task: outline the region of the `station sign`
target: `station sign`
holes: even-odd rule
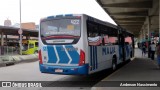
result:
[[[20,35],[23,33],[22,29],[19,29],[18,32]]]

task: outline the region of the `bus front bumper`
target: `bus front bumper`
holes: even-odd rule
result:
[[[72,75],[88,75],[88,68],[89,68],[88,64],[86,64],[82,66],[57,66],[47,65],[39,64],[40,71],[43,73],[59,74]]]

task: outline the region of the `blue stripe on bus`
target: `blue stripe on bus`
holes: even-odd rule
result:
[[[47,46],[48,54],[48,63],[56,63],[57,60],[55,52],[53,46]]]
[[[123,59],[122,58],[122,47],[123,46],[119,45],[119,60]]]
[[[90,71],[94,70],[98,68],[98,64],[97,51],[97,46],[90,46],[90,64],[91,68]]]
[[[95,52],[95,46],[93,46],[93,70],[95,70],[95,55],[96,57]]]
[[[94,51],[93,47],[95,46],[90,47],[92,48],[92,70],[94,70]]]
[[[93,66],[93,70],[95,70],[95,58],[96,60],[95,56],[96,58],[95,51],[95,46],[93,46],[93,57],[94,55],[93,62],[94,62]]]
[[[90,46],[90,63],[91,67],[90,70],[92,70],[92,46]]]
[[[94,52],[94,66],[93,64],[94,68],[93,70],[95,70],[95,66],[96,62],[95,64],[96,58],[95,46],[96,47],[95,45],[93,48],[94,50],[93,54]]]
[[[98,65],[97,60],[97,46],[96,48],[96,52],[95,50],[96,53],[96,70],[98,66],[97,65]]]
[[[65,49],[66,47],[69,54],[72,59],[71,64],[78,64],[79,62],[80,56],[77,51],[76,48],[75,48],[72,46],[65,46]]]
[[[94,51],[95,55],[95,68],[96,70],[97,60],[97,46],[95,46],[94,50],[95,48],[95,53]]]
[[[69,60],[69,59],[63,47],[61,46],[56,46],[57,51],[60,59],[59,63],[66,64],[68,64]]]
[[[127,55],[125,56],[129,57],[129,45],[126,46],[126,51],[127,53],[126,52]]]

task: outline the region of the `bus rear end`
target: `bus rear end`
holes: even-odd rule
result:
[[[62,74],[82,75],[84,75],[88,74],[88,64],[86,64],[85,59],[85,52],[83,48],[83,40],[81,34],[81,24],[82,16],[78,16],[68,15],[64,16],[63,15],[59,16],[55,16],[49,17],[45,19],[41,20],[40,26],[39,41],[39,61],[40,71],[43,73]]]

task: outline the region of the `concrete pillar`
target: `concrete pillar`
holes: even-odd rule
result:
[[[146,42],[145,36],[146,34],[146,30],[144,26],[143,29],[143,38]]]
[[[143,28],[141,31],[141,42],[143,39]]]
[[[149,40],[150,36],[150,24],[151,26],[150,21],[150,17],[148,15],[147,19],[147,23],[148,23],[147,27],[147,31],[149,36],[148,37]]]
[[[3,37],[4,33],[2,31],[1,34],[1,46],[4,46],[4,38]]]
[[[142,42],[143,40],[143,28],[142,30]]]
[[[143,29],[143,40],[145,40],[145,28],[143,27],[142,31]]]
[[[160,21],[159,23],[159,44],[160,42]],[[159,22],[160,20],[160,12],[159,10]],[[160,0],[159,0],[159,4],[160,5],[160,4]],[[160,6],[159,8],[160,11]]]
[[[30,36],[26,36],[26,39],[29,40],[30,38]]]
[[[6,41],[5,41],[7,46],[8,46],[7,42],[8,38],[7,40],[7,35],[5,35],[5,37]]]
[[[148,26],[147,24],[148,36],[148,58],[150,58],[150,47],[149,49],[150,44],[151,40],[150,42],[151,38],[150,40],[151,36],[150,38],[150,25],[151,25],[150,21],[150,17],[148,15],[147,20],[147,22]]]

